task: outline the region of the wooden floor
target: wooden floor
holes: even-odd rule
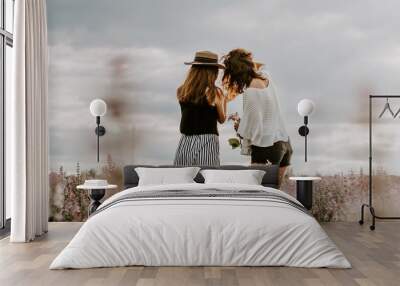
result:
[[[311,269],[280,267],[134,267],[91,269],[85,270],[48,270],[48,266],[81,226],[81,223],[50,223],[50,229],[48,234],[35,242],[26,244],[10,244],[7,238],[0,241],[0,286],[32,285],[66,285],[70,286],[81,285],[165,285],[169,286],[190,285],[225,285],[229,286],[240,285],[335,285],[382,285],[386,286],[395,285],[400,285],[400,223],[394,222],[380,222],[375,232],[371,232],[366,225],[360,226],[355,223],[331,223],[323,225],[324,228],[351,262],[354,268],[348,270],[332,269]]]

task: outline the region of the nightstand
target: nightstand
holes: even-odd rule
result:
[[[90,215],[99,207],[101,203],[100,201],[104,196],[107,189],[116,189],[117,185],[98,186],[78,185],[76,189],[80,189],[87,190],[91,202],[90,203],[88,212],[90,217]]]
[[[303,204],[306,209],[311,210],[312,206],[313,184],[314,181],[317,181],[322,179],[319,177],[291,177],[288,179],[296,181],[296,196],[297,200]]]

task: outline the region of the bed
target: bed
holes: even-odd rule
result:
[[[196,183],[143,186],[138,186],[139,178],[133,165],[124,167],[124,190],[107,199],[99,208],[84,224],[75,236],[50,265],[50,269],[113,267],[134,265],[155,266],[276,266],[350,268],[350,263],[327,235],[318,223],[298,201],[277,189],[278,166],[252,167],[267,171],[262,178],[262,185],[250,185],[230,183],[221,184],[217,183],[205,184],[200,173],[195,178]],[[250,167],[238,166],[222,166],[221,169],[248,170]]]

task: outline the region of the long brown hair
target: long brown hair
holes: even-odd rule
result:
[[[223,57],[223,63],[225,66],[224,74],[222,79],[224,86],[230,94],[231,92],[238,93],[242,93],[245,88],[249,87],[252,80],[256,78],[266,80],[256,69],[252,57],[252,53],[244,49],[239,48],[231,51]]]
[[[214,66],[209,66],[193,65],[190,69],[186,78],[183,84],[178,88],[177,93],[178,100],[181,102],[188,102],[196,104],[204,104],[202,103],[214,104],[216,96],[218,92],[218,88],[215,86],[215,82],[218,76],[218,67]]]

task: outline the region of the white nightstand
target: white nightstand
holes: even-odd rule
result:
[[[90,204],[88,212],[89,212],[89,216],[99,207],[101,203],[100,201],[104,196],[107,189],[115,189],[119,186],[116,185],[98,186],[78,185],[77,188],[78,189],[88,190],[88,194],[91,201]]]
[[[322,179],[319,177],[289,177],[290,180],[292,180],[296,181],[296,194],[297,200],[303,204],[306,209],[310,210],[312,207],[313,184],[313,181],[317,181]]]

